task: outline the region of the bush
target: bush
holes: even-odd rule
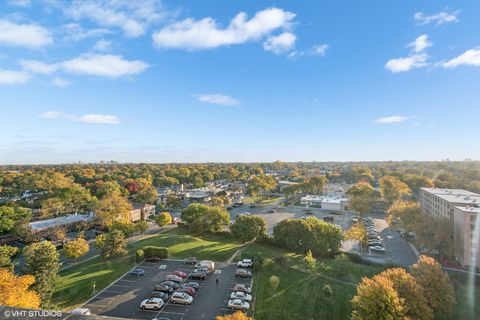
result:
[[[168,258],[168,249],[165,247],[147,246],[143,248],[144,256],[145,258],[149,258],[154,256],[158,257],[162,259]]]
[[[135,252],[135,261],[140,262],[138,261],[142,261],[145,257],[145,254],[143,250],[141,249],[140,249]]]
[[[161,227],[171,224],[173,220],[171,214],[168,212],[162,212],[157,216],[155,217],[155,221],[157,224],[157,225]]]

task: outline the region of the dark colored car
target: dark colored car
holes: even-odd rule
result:
[[[179,284],[175,283],[177,282],[169,281],[162,281],[161,284],[163,284],[173,288],[175,290],[179,288]]]
[[[207,276],[208,275],[204,272],[196,271],[198,272],[193,272],[189,275],[189,279],[196,280],[205,280]]]
[[[327,216],[323,217],[323,220],[327,222],[332,222],[334,221],[334,217],[332,216]]]
[[[198,282],[188,282],[186,283],[182,286],[186,286],[191,287],[195,289],[197,291],[199,290],[200,286]]]
[[[160,291],[153,291],[151,295],[151,297],[161,298],[163,301],[167,302],[170,297],[171,296],[167,293]]]
[[[189,257],[185,259],[184,259],[183,263],[189,265],[193,265],[197,264],[198,261],[196,257]]]
[[[157,263],[161,261],[161,258],[157,256],[153,256],[146,259],[147,262],[152,262]]]
[[[154,291],[158,291],[163,292],[170,294],[174,291],[174,289],[166,284],[160,283],[154,287]]]
[[[250,271],[243,269],[237,269],[235,275],[235,277],[240,278],[251,278],[251,276],[252,276]]]

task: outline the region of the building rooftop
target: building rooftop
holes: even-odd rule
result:
[[[59,226],[63,226],[68,225],[74,223],[85,221],[87,222],[92,220],[93,216],[89,214],[81,215],[83,214],[73,214],[50,219],[32,222],[29,224],[33,232],[34,231],[39,231]]]
[[[440,198],[448,202],[466,204],[466,205],[471,204],[480,204],[480,194],[465,190],[461,189],[456,189],[434,188],[421,188],[425,191],[435,195]]]
[[[477,205],[473,206],[456,206],[455,208],[465,213],[480,213],[480,205]]]

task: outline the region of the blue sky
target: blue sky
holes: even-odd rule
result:
[[[476,1],[227,1],[137,1],[22,1],[1,1],[0,9],[0,164],[85,162],[115,160],[123,162],[318,161],[479,159],[480,79],[480,2]]]

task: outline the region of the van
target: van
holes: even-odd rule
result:
[[[215,265],[213,261],[207,260],[200,260],[196,265],[197,268],[200,267],[206,268],[211,272],[215,270]]]

